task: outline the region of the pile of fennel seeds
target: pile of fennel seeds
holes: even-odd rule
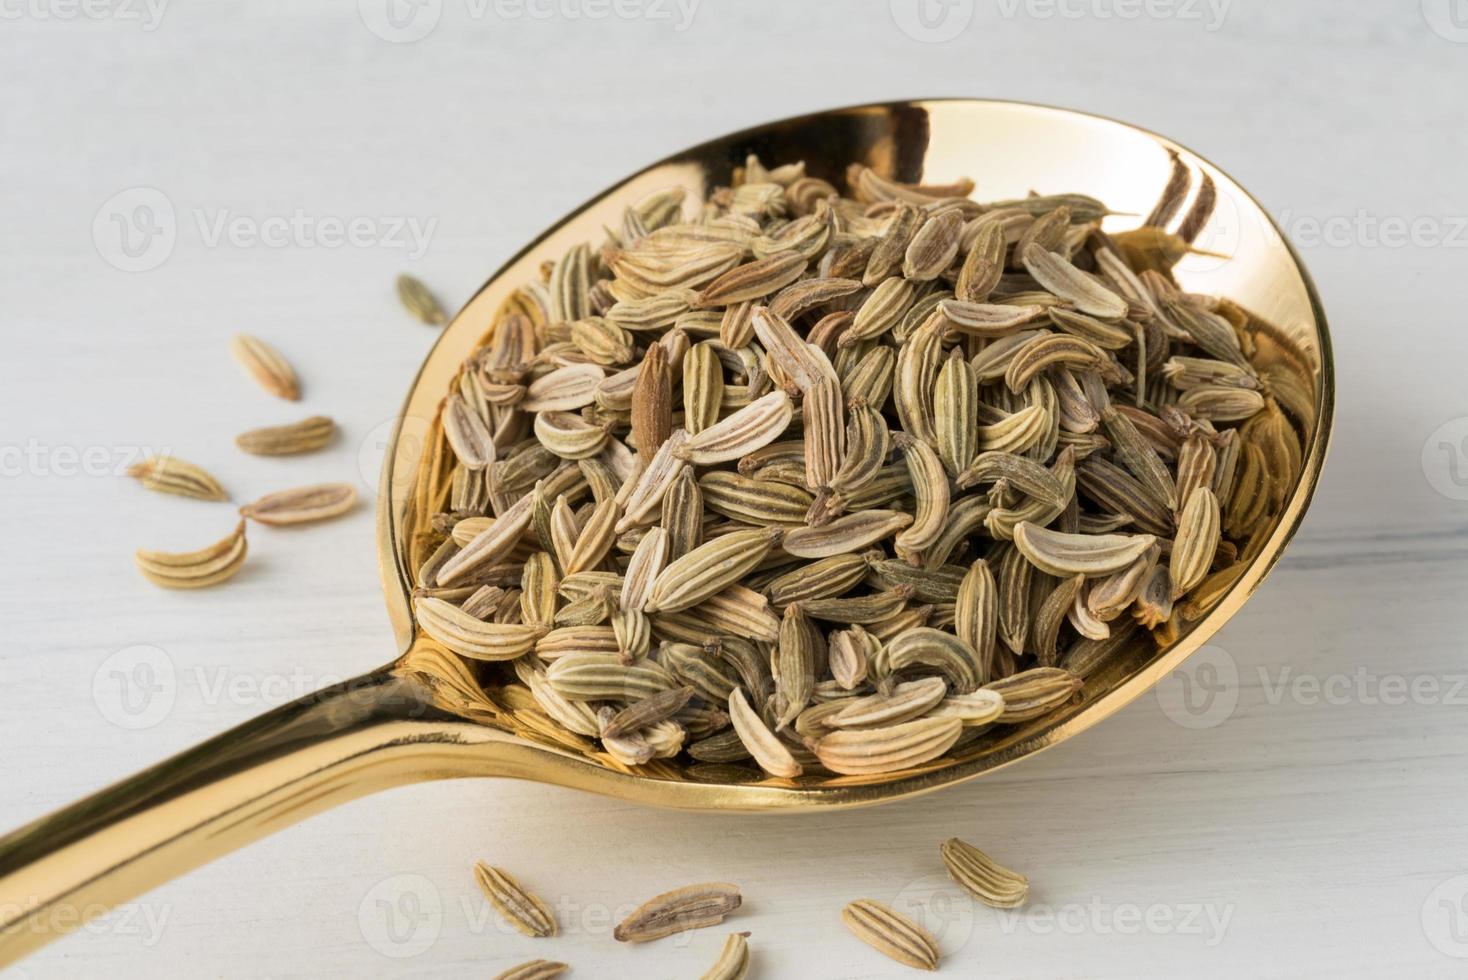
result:
[[[880,777],[930,763],[995,726],[1031,721],[1074,700],[1094,667],[1147,629],[1164,645],[1226,593],[1261,544],[1297,480],[1312,398],[1311,382],[1286,351],[1230,301],[1183,292],[1169,274],[1215,201],[1206,176],[1176,234],[1164,231],[1191,192],[1181,162],[1144,227],[1114,236],[1100,230],[1104,204],[1074,193],[976,204],[969,181],[938,187],[895,183],[860,165],[847,171],[845,195],[798,164],[768,169],[753,158],[700,207],[675,188],[630,206],[604,243],[577,245],[509,300],[443,402],[437,441],[425,455],[412,508],[416,615],[424,633],[463,659],[504,664],[486,692],[461,696],[522,733],[574,747],[611,766],[757,766],[777,778],[813,773]],[[441,663],[431,670],[468,693],[473,673]]]

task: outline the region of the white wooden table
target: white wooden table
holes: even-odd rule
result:
[[[1301,246],[1331,314],[1341,395],[1334,452],[1307,523],[1272,579],[1195,664],[1219,669],[1223,692],[1189,712],[1180,680],[1057,750],[939,796],[880,809],[802,818],[659,813],[541,786],[492,781],[424,785],[351,804],[190,874],[22,963],[15,977],[488,976],[535,955],[568,960],[581,978],[695,977],[712,961],[726,929],[633,950],[610,941],[610,925],[629,904],[687,880],[722,878],[743,884],[760,977],[857,978],[901,973],[844,933],[836,911],[849,898],[934,899],[950,974],[1004,977],[1460,976],[1468,950],[1468,696],[1463,593],[1468,590],[1467,181],[1468,12],[1446,0],[1241,1],[935,0],[922,21],[912,0],[684,0],[429,1],[390,20],[383,2],[178,4],[12,0],[0,4],[0,494],[0,692],[0,830],[16,826],[318,685],[374,667],[392,653],[378,591],[370,510],[302,533],[257,533],[249,568],[225,589],[174,595],[146,585],[130,566],[133,547],[188,548],[224,532],[227,509],[145,493],[117,473],[143,448],[168,448],[210,467],[241,501],[290,481],[375,478],[374,445],[434,336],[396,308],[391,279],[408,268],[456,303],[521,242],[610,180],[693,141],[777,116],[851,102],[920,95],[985,95],[1062,104],[1126,118],[1170,135],[1217,161],[1261,198]],[[937,874],[936,843],[960,833],[1033,877],[1032,907],[1013,917],[969,905]],[[510,865],[559,907],[565,936],[550,944],[506,932],[476,895],[469,868],[479,857]],[[287,463],[242,457],[227,443],[234,431],[318,410],[340,419],[346,435],[331,452]],[[274,340],[302,370],[307,397],[298,409],[258,395],[224,354],[226,337],[242,328]],[[172,208],[174,235],[145,238]]]

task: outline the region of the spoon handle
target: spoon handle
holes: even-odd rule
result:
[[[0,967],[10,963],[117,904],[246,843],[340,803],[380,789],[434,776],[424,770],[421,743],[440,740],[447,730],[421,682],[383,669],[283,706],[0,838]]]

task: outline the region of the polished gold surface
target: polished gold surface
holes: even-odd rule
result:
[[[514,777],[561,784],[640,803],[681,808],[790,811],[860,806],[925,793],[1008,764],[1087,729],[1151,687],[1211,636],[1257,588],[1296,529],[1319,479],[1331,425],[1334,385],[1326,324],[1308,275],[1261,206],[1216,167],[1162,137],[1117,122],[1058,109],[1003,102],[941,100],[855,107],[773,123],[696,146],[628,178],[562,220],[498,271],[446,329],[416,378],[386,464],[378,509],[382,574],[401,659],[371,674],[288,705],[0,839],[0,965],[8,963],[114,905],[225,852],[348,799],[407,782],[463,776]],[[968,174],[979,182],[976,198],[992,200],[1039,192],[1085,192],[1122,212],[1107,219],[1108,231],[1134,227],[1150,209],[1169,174],[1169,149],[1216,183],[1220,204],[1196,244],[1214,255],[1189,255],[1174,271],[1185,289],[1229,297],[1250,311],[1314,389],[1313,417],[1305,421],[1303,475],[1239,580],[1210,611],[1161,651],[1146,637],[1088,678],[1080,703],[976,743],[959,756],[884,780],[818,777],[782,781],[739,770],[684,770],[667,766],[620,772],[580,752],[501,731],[495,704],[480,692],[473,677],[414,633],[405,552],[411,529],[410,494],[439,401],[466,355],[481,341],[505,297],[573,243],[598,239],[626,204],[653,190],[679,183],[697,198],[724,181],[750,151],[771,162],[804,159],[811,173],[839,182],[846,163],[860,160],[897,179],[942,182]]]

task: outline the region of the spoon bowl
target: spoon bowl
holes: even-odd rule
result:
[[[522,778],[572,787],[642,804],[692,809],[806,811],[868,805],[922,794],[990,772],[1082,732],[1152,687],[1206,641],[1249,597],[1279,558],[1307,508],[1323,465],[1332,420],[1334,379],[1326,322],[1308,273],[1263,208],[1215,166],[1165,138],[1123,123],[1055,108],[999,101],[933,100],[858,106],[787,119],[712,140],[656,163],[612,187],[558,222],[496,272],[447,326],[417,375],[389,447],[378,502],[380,565],[399,656],[374,672],[283,706],[0,839],[0,966],[8,963],[107,909],[215,857],[340,803],[380,789],[430,779],[473,776]],[[1105,228],[1120,231],[1138,225],[1168,181],[1175,153],[1197,181],[1211,177],[1218,205],[1173,273],[1185,290],[1227,296],[1251,313],[1251,328],[1297,371],[1309,403],[1297,406],[1304,450],[1301,477],[1232,586],[1208,611],[1161,648],[1145,634],[1094,667],[1077,701],[1029,723],[994,730],[959,752],[916,769],[877,777],[806,776],[780,780],[743,767],[678,766],[665,761],[631,770],[524,727],[482,685],[484,676],[419,633],[410,613],[414,540],[426,517],[415,512],[413,488],[432,459],[438,405],[466,357],[483,342],[504,302],[520,284],[537,279],[540,264],[618,224],[624,207],[653,191],[681,185],[695,201],[728,178],[749,152],[776,163],[804,159],[808,173],[841,185],[845,164],[859,161],[896,180],[941,183],[972,174],[984,199],[1019,198],[1037,192],[1085,192],[1116,209]]]

